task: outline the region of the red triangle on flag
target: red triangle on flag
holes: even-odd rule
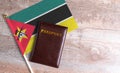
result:
[[[6,21],[8,24],[14,37],[16,42],[17,42],[18,45],[22,54],[23,55],[25,51],[29,41],[35,28],[35,26],[29,24],[25,24],[14,20],[12,20],[8,18],[6,18]]]

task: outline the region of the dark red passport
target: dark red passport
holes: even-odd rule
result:
[[[50,24],[43,22],[41,22],[38,30],[37,38],[35,47],[32,52],[30,57],[30,61],[46,65],[54,67],[57,67],[58,68],[60,63],[62,52],[66,36],[67,31],[67,27],[60,26],[58,25]]]

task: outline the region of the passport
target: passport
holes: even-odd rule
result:
[[[54,67],[58,68],[59,67],[62,54],[63,49],[66,36],[67,32],[67,27],[57,25],[43,22],[41,22],[39,28],[38,27],[37,37],[36,41],[35,46],[32,51],[30,57],[30,61],[37,63],[38,63]]]

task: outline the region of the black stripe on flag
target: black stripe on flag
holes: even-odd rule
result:
[[[46,14],[38,18],[33,20],[34,21],[32,21],[27,24],[31,24],[37,26],[37,23],[38,25],[40,21],[51,23],[55,24],[56,23],[61,21],[71,16],[72,16],[72,15],[67,5],[68,4],[64,5]],[[37,27],[36,29],[33,34],[35,34],[37,31]]]

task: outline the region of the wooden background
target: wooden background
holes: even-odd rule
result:
[[[35,73],[120,73],[120,0],[67,0],[68,5],[73,15],[77,21],[79,26],[80,27],[76,30],[68,34],[67,37],[63,53],[61,64],[59,69],[54,68],[38,64],[32,64]],[[0,73],[29,73],[24,61],[14,40],[7,25],[3,19],[1,15],[0,17]],[[0,0],[0,15],[4,13],[10,15],[29,6],[34,4],[35,3],[39,2],[39,0]]]

